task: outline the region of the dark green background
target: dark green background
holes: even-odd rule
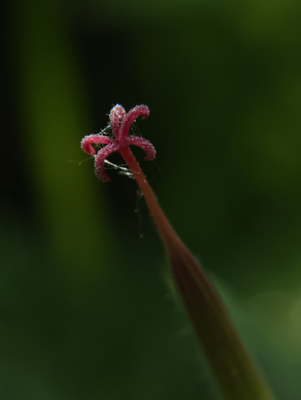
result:
[[[180,302],[175,295],[163,247],[134,181],[109,170],[113,183],[102,183],[94,176],[92,159],[88,159],[79,146],[81,138],[106,126],[111,107],[118,102],[127,109],[142,103],[150,106],[150,119],[138,123],[142,136],[150,140],[158,150],[155,162],[143,162],[143,151],[135,151],[165,212],[179,235],[199,259],[214,281],[230,310],[247,346],[259,365],[279,400],[300,400],[301,386],[301,114],[301,3],[296,0],[228,2],[185,0],[56,1],[16,0],[2,6],[2,115],[0,318],[0,394],[2,400],[95,400],[148,400],[217,399],[218,394]],[[115,155],[109,160],[121,164],[121,158]]]

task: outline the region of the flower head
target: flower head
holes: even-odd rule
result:
[[[95,157],[95,174],[104,182],[110,182],[111,180],[105,172],[104,169],[104,163],[106,158],[113,152],[120,152],[130,145],[135,145],[141,147],[147,155],[144,160],[152,160],[155,158],[156,152],[152,144],[148,140],[132,135],[128,135],[131,125],[137,118],[139,116],[146,118],[149,116],[149,111],[148,107],[144,105],[140,105],[133,108],[127,113],[123,107],[117,104],[112,108],[109,116],[111,129],[115,138],[113,138],[100,134],[94,134],[86,136],[82,139],[81,146],[85,152]],[[92,145],[95,144],[103,144],[106,145],[99,150],[97,152]]]

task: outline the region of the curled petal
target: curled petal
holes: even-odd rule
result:
[[[94,134],[92,134],[84,137],[81,142],[81,148],[87,153],[91,155],[95,155],[96,153],[95,149],[92,146],[92,144],[98,143],[105,144],[109,144],[112,140],[112,139],[106,136]]]
[[[111,143],[102,149],[98,152],[95,158],[95,173],[99,179],[103,181],[104,182],[111,182],[111,180],[105,172],[104,167],[104,162],[108,155],[114,152],[116,152],[120,150],[120,146],[115,144],[116,143]]]
[[[145,158],[145,160],[152,160],[154,159],[156,155],[156,151],[154,147],[148,140],[141,138],[137,136],[129,136],[126,140],[126,144],[129,145],[135,145],[140,147],[144,150],[147,155]]]
[[[117,104],[111,109],[109,117],[113,133],[117,139],[119,136],[120,130],[120,126],[125,117],[126,113],[125,109],[120,105]]]
[[[149,109],[147,106],[143,105],[139,105],[130,110],[126,115],[123,120],[121,128],[120,127],[119,139],[123,139],[127,136],[132,123],[139,117],[137,116],[142,116],[146,119],[149,115]]]

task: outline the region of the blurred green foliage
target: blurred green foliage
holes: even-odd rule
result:
[[[81,137],[106,127],[108,111],[118,102],[128,109],[143,102],[151,108],[151,118],[138,124],[143,136],[151,140],[158,152],[156,163],[141,162],[168,217],[182,239],[199,258],[212,277],[229,308],[246,344],[266,376],[278,399],[293,400],[300,398],[301,340],[301,211],[301,121],[300,114],[301,92],[301,4],[297,1],[260,2],[156,1],[58,1],[46,2],[17,0],[4,5],[2,84],[4,150],[1,183],[0,349],[0,393],[2,399],[95,399],[118,400],[216,399],[218,395],[180,303],[175,301],[163,249],[134,181],[111,171],[112,184],[103,184],[94,177],[93,164],[78,147]],[[144,159],[138,149],[136,153],[139,160]],[[118,156],[111,161],[121,163]]]

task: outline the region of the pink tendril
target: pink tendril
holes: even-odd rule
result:
[[[136,106],[127,113],[122,106],[118,104],[112,108],[109,116],[111,128],[115,138],[113,138],[99,134],[100,135],[94,134],[86,136],[82,139],[81,144],[82,149],[87,153],[95,157],[95,172],[99,179],[100,179],[104,182],[111,182],[111,180],[105,172],[104,167],[105,160],[112,152],[121,152],[126,146],[135,145],[140,147],[145,151],[146,155],[145,160],[154,160],[156,153],[154,146],[147,140],[137,136],[129,135],[129,131],[132,124],[140,115],[146,118],[149,116],[149,110],[147,106],[143,105]],[[98,143],[106,145],[96,152],[92,145]]]

